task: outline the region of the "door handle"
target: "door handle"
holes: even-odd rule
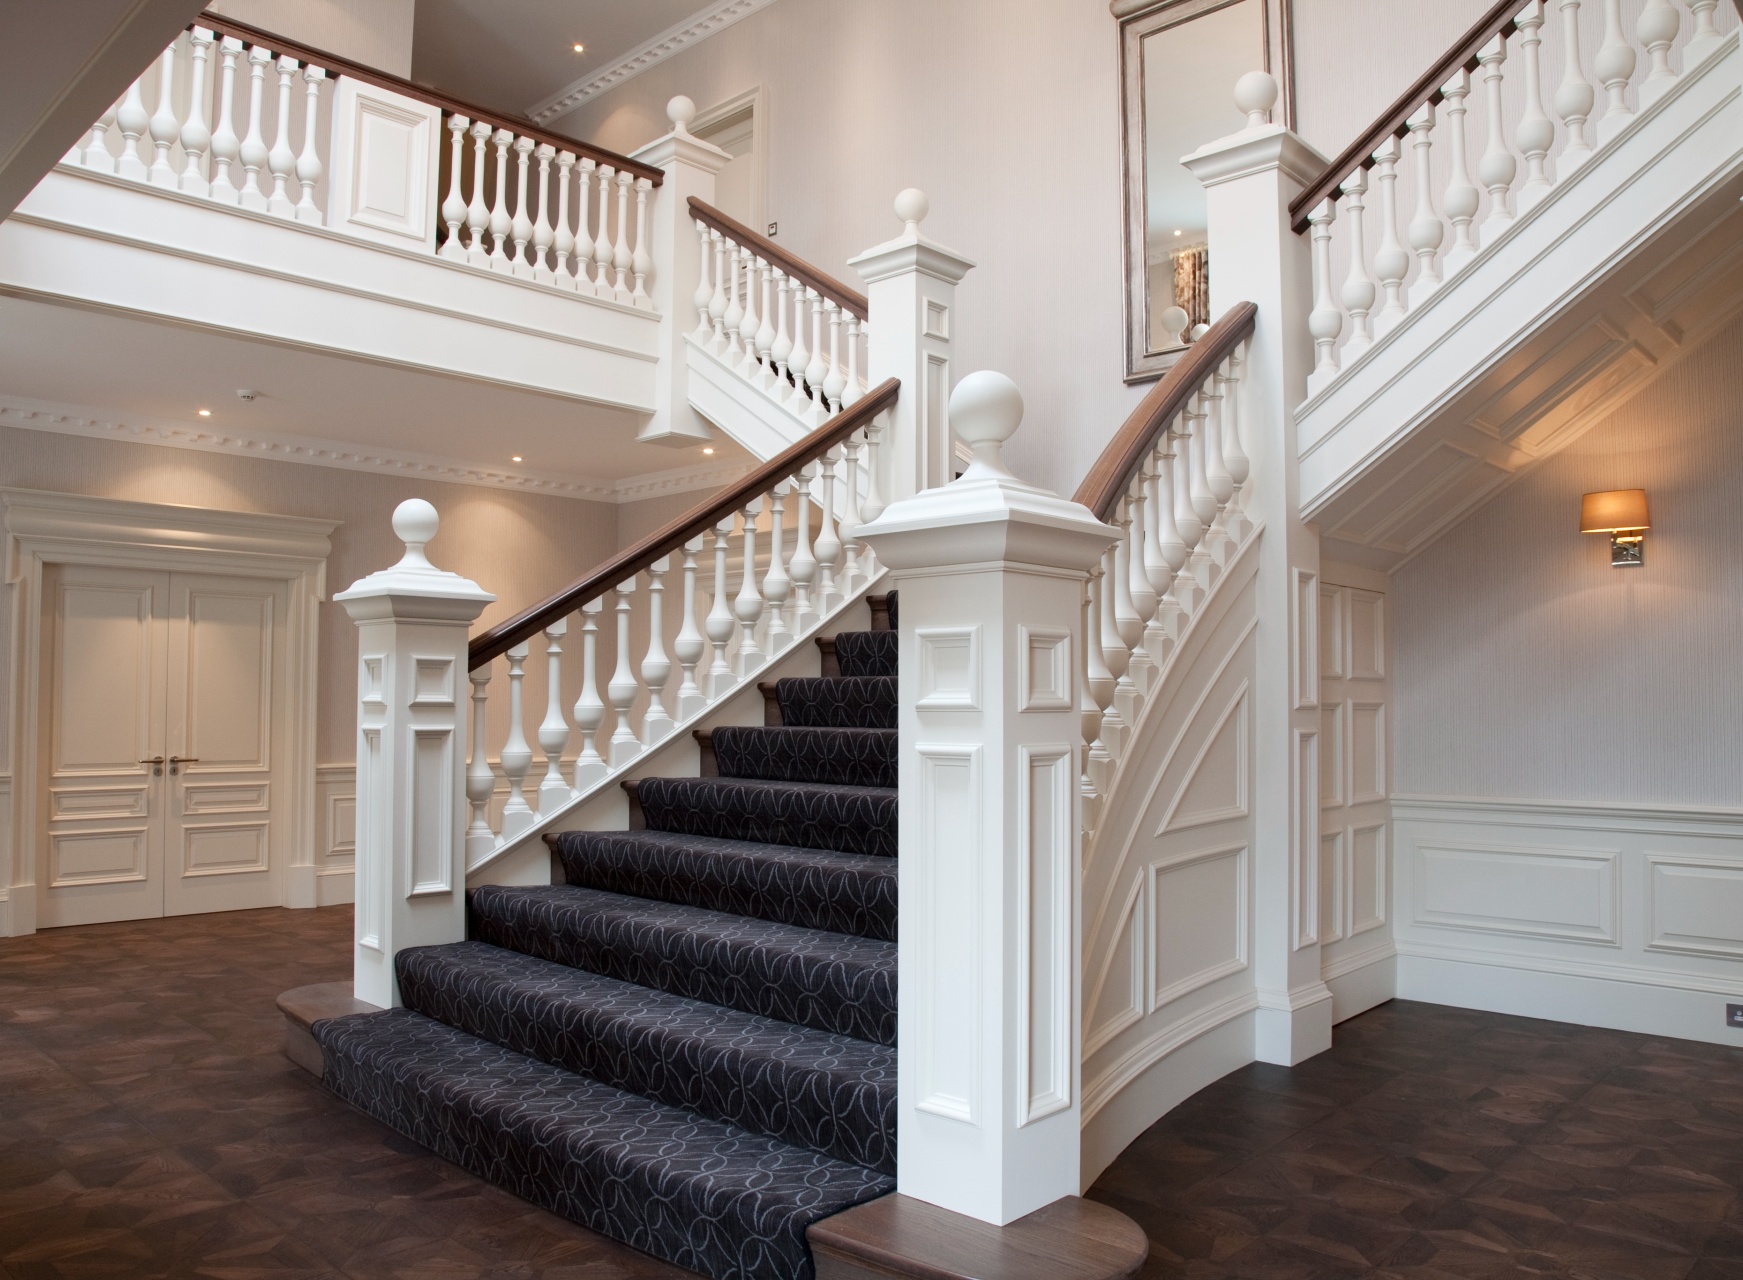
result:
[[[170,776],[177,776],[179,765],[198,762],[198,758],[190,757],[181,757],[172,755],[169,759],[170,771]]]
[[[148,764],[153,766],[153,776],[162,776],[165,758],[160,755],[147,759],[142,759],[137,762],[143,765]]]

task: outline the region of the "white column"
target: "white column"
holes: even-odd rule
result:
[[[1249,518],[1259,525],[1258,614],[1269,621],[1256,632],[1253,783],[1255,923],[1251,954],[1258,995],[1255,1054],[1262,1061],[1292,1065],[1331,1046],[1332,1002],[1320,975],[1317,882],[1318,849],[1316,612],[1319,564],[1318,533],[1299,518],[1298,451],[1292,409],[1302,401],[1313,358],[1311,337],[1299,320],[1311,307],[1310,246],[1290,229],[1289,203],[1326,163],[1306,143],[1283,127],[1266,124],[1217,140],[1183,161],[1207,188],[1212,283],[1211,312],[1219,315],[1239,300],[1257,304],[1258,320],[1248,356],[1241,430],[1252,463],[1245,496]],[[1275,103],[1276,83],[1264,73],[1248,73],[1236,88],[1238,107]]]
[[[952,425],[976,455],[962,480],[903,498],[859,530],[901,590],[899,883],[898,1190],[903,1193],[1000,1226],[1080,1189],[1080,777],[1084,752],[1078,707],[1085,576],[1117,534],[1083,507],[1010,475],[999,451],[1021,421],[1022,399],[1008,378],[984,371],[965,378],[949,401]]]
[[[930,209],[925,193],[909,188],[896,196],[895,213],[904,224],[903,234],[850,260],[868,287],[867,345],[868,385],[875,386],[893,376],[902,381],[902,395],[891,413],[891,428],[886,435],[880,491],[892,502],[949,482],[954,473],[947,407],[953,345],[955,286],[975,263],[921,235],[918,227]]]
[[[469,626],[496,597],[465,578],[434,568],[423,551],[440,526],[434,506],[414,498],[396,508],[392,526],[406,547],[399,564],[366,577],[336,597],[359,627],[359,663],[356,825],[355,991],[358,999],[384,1007],[400,1005],[393,960],[398,949],[460,941],[465,937],[466,725]]]

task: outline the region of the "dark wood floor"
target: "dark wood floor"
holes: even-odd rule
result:
[[[343,1106],[283,1058],[275,994],[291,986],[343,978],[349,971],[350,912],[267,911],[60,930],[0,943],[0,1275],[9,1280],[140,1277],[583,1280],[689,1276],[494,1190]],[[1743,1280],[1743,1051],[1397,1002],[1339,1026],[1334,1050],[1291,1071],[1255,1065],[1224,1079],[1151,1128],[1100,1180],[1091,1195],[1136,1217],[1153,1241],[1145,1276],[1222,1280],[1456,1280],[1543,1276],[1569,1280]]]

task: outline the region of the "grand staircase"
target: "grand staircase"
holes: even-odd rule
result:
[[[766,725],[698,731],[704,777],[628,781],[632,830],[548,835],[564,883],[533,887],[485,886],[470,892],[468,941],[400,951],[395,962],[404,1007],[315,1021],[327,1087],[376,1119],[507,1190],[651,1254],[724,1280],[793,1280],[814,1275],[805,1229],[815,1221],[895,1190],[896,649],[894,596],[872,600],[874,630],[821,639],[825,675],[766,684]]]

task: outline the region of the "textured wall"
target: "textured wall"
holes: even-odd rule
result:
[[[1743,804],[1743,539],[1743,322],[1719,333],[1574,445],[1509,488],[1393,575],[1397,663],[1395,786],[1404,793],[1732,806]],[[1635,487],[1647,489],[1653,522],[1642,569],[1611,569],[1606,538],[1576,532],[1582,492]]]

